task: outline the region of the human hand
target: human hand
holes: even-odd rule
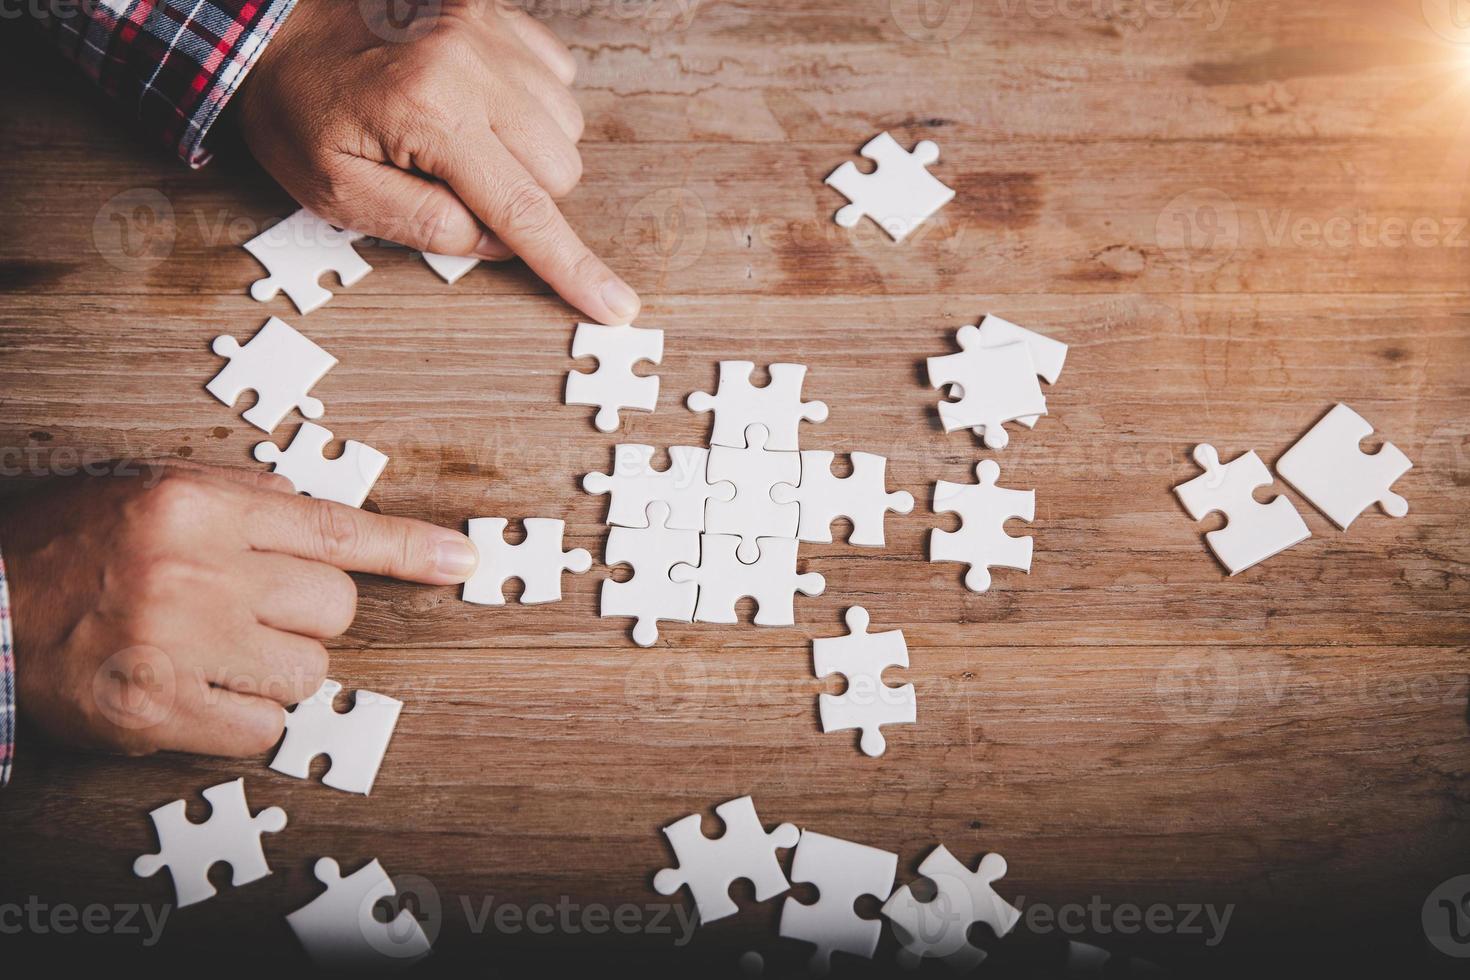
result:
[[[575,235],[553,200],[570,192],[582,175],[577,145],[584,121],[569,88],[576,70],[570,53],[547,28],[503,0],[453,0],[407,5],[406,21],[390,19],[386,3],[317,0],[297,4],[234,98],[245,141],[259,161],[297,201],[336,225],[430,252],[498,260],[517,255],[572,305],[607,325],[633,322],[639,310],[639,298]]]
[[[227,756],[259,755],[279,739],[285,722],[283,708],[315,693],[326,675],[328,656],[321,640],[345,633],[355,616],[356,588],[347,571],[362,571],[428,584],[462,583],[478,562],[474,547],[463,534],[415,520],[382,516],[295,494],[286,478],[270,473],[168,462],[147,466],[139,476],[102,476],[55,480],[0,511],[0,542],[12,599],[18,710],[21,719],[57,742],[136,755],[166,749]]]

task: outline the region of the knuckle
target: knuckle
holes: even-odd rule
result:
[[[316,536],[317,550],[325,562],[337,564],[348,558],[356,555],[361,545],[361,529],[346,508],[327,502],[322,502],[315,509],[315,525],[313,532]]]
[[[529,179],[523,179],[515,182],[505,189],[503,210],[505,223],[523,234],[538,238],[546,238],[552,234],[556,223],[556,208],[550,197],[544,189]]]
[[[144,533],[158,533],[172,531],[198,520],[206,505],[209,493],[208,486],[186,474],[176,472],[166,475],[157,485],[141,490],[134,516]]]
[[[422,247],[431,252],[452,253],[473,245],[478,233],[466,216],[463,210],[444,194],[431,189],[415,210],[411,219],[411,230]]]

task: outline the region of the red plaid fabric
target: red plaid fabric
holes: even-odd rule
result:
[[[15,696],[14,663],[11,616],[7,582],[3,557],[0,557],[0,788],[9,781],[14,750]]]
[[[194,168],[208,162],[209,154],[202,145],[212,125],[297,0],[74,0],[60,3],[31,3],[24,6],[52,35],[64,53],[109,95],[134,112],[141,124]]]

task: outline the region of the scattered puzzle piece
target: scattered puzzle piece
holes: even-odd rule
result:
[[[993,315],[987,315],[977,327],[960,327],[961,331],[978,330],[976,337],[980,348],[991,348],[1021,341],[1027,345],[1038,373],[1049,384],[1055,384],[1063,368],[1068,348],[1065,344]],[[1028,428],[1034,428],[1041,416],[1020,416],[1013,420]],[[956,398],[963,398],[963,385],[957,383],[950,388]],[[972,427],[977,436],[984,436],[985,426]]]
[[[1338,404],[1280,458],[1276,466],[1277,473],[1344,531],[1365,509],[1376,502],[1387,515],[1403,518],[1408,512],[1408,502],[1391,490],[1392,484],[1412,467],[1411,461],[1392,443],[1385,442],[1377,453],[1368,456],[1360,450],[1359,443],[1373,432],[1373,426],[1345,404]]]
[[[301,209],[248,242],[244,246],[268,271],[269,275],[251,285],[250,294],[256,301],[267,302],[283,290],[303,315],[310,313],[331,299],[333,294],[318,282],[327,271],[335,271],[344,288],[354,285],[370,272],[371,268],[352,247],[352,243],[364,237],[360,233],[338,229],[305,209]]]
[[[898,630],[868,634],[869,614],[863,606],[851,606],[845,614],[850,635],[813,639],[814,674],[821,679],[838,672],[846,677],[847,687],[841,695],[819,694],[819,712],[824,733],[861,728],[860,747],[870,758],[882,755],[886,749],[886,741],[880,729],[882,725],[912,723],[916,721],[916,696],[912,683],[893,688],[883,682],[882,673],[890,667],[908,668],[908,657],[904,635]]]
[[[916,144],[912,152],[904,150],[886,131],[871,139],[859,152],[877,165],[875,171],[865,174],[850,161],[843,163],[824,181],[853,202],[836,211],[835,222],[843,228],[852,228],[865,216],[870,217],[896,242],[900,242],[916,227],[954,197],[954,191],[935,178],[926,168],[939,160],[939,148],[935,142],[926,139]]]
[[[1038,372],[1028,343],[1021,341],[990,347],[983,346],[978,328],[966,325],[956,333],[962,353],[930,357],[927,362],[930,385],[936,388],[950,387],[957,400],[939,402],[938,410],[945,432],[965,428],[981,428],[985,445],[992,449],[1003,449],[1009,441],[1003,422],[1043,415],[1046,411],[1046,403],[1037,379]]]
[[[858,917],[853,906],[860,897],[868,894],[882,901],[892,892],[897,866],[897,855],[880,849],[803,830],[793,858],[791,881],[816,885],[819,894],[816,902],[806,905],[789,896],[783,904],[779,936],[816,944],[810,963],[811,971],[822,976],[830,971],[831,954],[837,951],[871,959],[879,942],[883,922]]]
[[[478,264],[480,259],[470,256],[453,256],[425,252],[420,253],[427,265],[448,284],[454,284]]]
[[[764,387],[754,387],[749,380],[755,364],[747,361],[721,361],[719,365],[719,382],[716,395],[698,391],[688,396],[687,406],[696,413],[714,411],[714,422],[710,445],[745,448],[747,427],[756,424],[763,425],[769,433],[766,449],[780,451],[796,451],[798,447],[798,426],[804,420],[820,423],[828,417],[827,405],[820,401],[803,402],[801,391],[807,369],[805,365],[777,363],[769,366],[770,382]]]
[[[607,579],[602,584],[600,613],[601,617],[632,616],[637,620],[632,635],[640,646],[650,646],[658,640],[658,620],[690,622],[694,616],[698,587],[694,582],[674,582],[669,573],[677,563],[698,563],[700,554],[699,531],[668,529],[669,505],[659,500],[647,505],[647,528],[613,527],[609,533],[605,553],[605,563],[610,566],[626,562],[634,568],[633,577],[624,583]]]
[[[831,522],[839,517],[845,517],[853,523],[848,542],[853,545],[879,547],[884,546],[884,518],[888,510],[907,515],[915,505],[912,495],[904,491],[886,492],[886,457],[863,452],[850,453],[852,472],[849,477],[839,479],[830,472],[834,453],[822,450],[807,450],[800,453],[800,485],[781,483],[773,487],[769,495],[778,503],[799,503],[798,539],[805,542],[828,543],[832,541]]]
[[[463,586],[462,601],[486,605],[504,605],[503,585],[510,578],[517,578],[524,584],[520,602],[527,605],[561,600],[561,575],[564,570],[581,575],[591,567],[591,554],[582,547],[563,552],[562,545],[565,524],[562,520],[542,518],[524,518],[525,538],[520,545],[507,545],[503,536],[508,521],[500,518],[474,518],[469,521],[469,535],[479,552],[480,562],[473,576]]]
[[[319,755],[330,756],[330,766],[322,780],[325,785],[342,791],[367,795],[371,789],[403,705],[400,700],[361,689],[354,694],[354,707],[346,713],[336,711],[332,702],[343,687],[338,681],[326,680],[315,694],[286,712],[285,736],[270,764],[271,769],[296,778],[308,778],[312,761]]]
[[[773,499],[773,489],[779,484],[794,485],[800,480],[801,460],[799,453],[774,451],[768,447],[769,433],[763,424],[752,424],[746,428],[743,447],[713,446],[709,452],[708,479],[718,482],[728,482],[736,488],[732,499],[709,501],[706,512],[705,529],[710,533],[735,535],[742,539],[738,551],[741,562],[754,562],[761,551],[756,540],[763,538],[797,538],[801,508],[794,502],[783,503]]]
[[[196,824],[187,818],[185,800],[175,800],[150,812],[160,845],[159,853],[139,856],[133,866],[135,876],[150,877],[163,867],[169,867],[180,909],[210,898],[217,893],[207,874],[216,863],[225,862],[231,866],[231,884],[237,888],[271,874],[262,849],[261,834],[283,830],[288,819],[280,807],[269,807],[252,816],[245,798],[243,778],[206,788],[202,794],[212,807],[208,820]]]
[[[432,946],[411,912],[402,908],[391,922],[379,922],[373,912],[379,902],[395,897],[395,886],[376,858],[352,874],[343,878],[338,861],[326,856],[315,863],[314,874],[327,890],[285,918],[317,969],[351,973],[405,968],[429,955]]]
[[[1199,443],[1192,454],[1196,462],[1205,471],[1202,475],[1175,487],[1174,491],[1191,517],[1198,522],[1216,510],[1227,517],[1226,527],[1205,534],[1208,545],[1232,576],[1310,537],[1310,531],[1287,497],[1278,495],[1267,504],[1260,504],[1253,496],[1255,489],[1273,483],[1271,474],[1253,450],[1226,464],[1221,464],[1214,446]]]
[[[273,471],[286,477],[297,491],[320,499],[331,500],[354,507],[360,507],[388,462],[388,457],[374,448],[353,440],[346,440],[342,454],[334,459],[326,459],[322,452],[334,437],[331,431],[312,422],[304,422],[284,451],[271,442],[260,442],[254,448],[254,456],[259,462],[274,463]]]
[[[695,622],[729,624],[737,623],[736,604],[743,597],[753,597],[759,605],[753,621],[758,625],[783,626],[794,624],[794,593],[799,591],[808,596],[817,596],[825,589],[825,578],[818,573],[810,572],[798,575],[796,569],[798,542],[793,538],[763,538],[758,541],[759,559],[752,563],[744,563],[736,556],[740,538],[730,535],[705,533],[701,535],[701,559],[698,567],[679,563],[669,573],[674,582],[697,582],[699,590],[695,613]]]
[[[229,363],[206,385],[206,390],[226,405],[233,406],[245,390],[256,391],[256,403],[242,415],[246,421],[269,434],[294,407],[307,419],[317,419],[325,412],[321,401],[309,395],[310,389],[339,361],[284,322],[272,316],[247,344],[241,346],[233,336],[225,335],[214,338],[212,349],[216,355],[229,359]]]
[[[608,524],[626,527],[646,527],[648,505],[655,502],[667,503],[670,512],[668,527],[681,530],[705,531],[706,501],[711,500],[729,501],[735,497],[735,486],[728,482],[710,483],[707,478],[708,448],[677,446],[669,448],[670,466],[664,471],[653,470],[651,463],[655,448],[645,445],[623,444],[615,448],[613,474],[590,473],[583,477],[583,488],[590,494],[610,494]]]
[[[573,371],[568,374],[565,395],[566,405],[590,405],[598,407],[594,425],[602,432],[613,432],[619,428],[619,410],[627,408],[650,412],[656,408],[660,380],[657,375],[640,376],[633,373],[633,366],[640,361],[660,362],[663,351],[663,330],[638,328],[630,325],[614,326],[580,323],[576,331],[572,352],[573,358],[596,357],[598,368],[592,373]]]
[[[1030,536],[1010,536],[1003,526],[1008,519],[1018,518],[1029,522],[1034,519],[1035,492],[996,487],[1000,467],[993,460],[984,460],[976,465],[979,484],[961,484],[939,481],[935,484],[933,509],[936,513],[951,512],[960,514],[963,523],[958,531],[932,530],[930,536],[930,562],[954,561],[971,565],[964,582],[971,591],[986,592],[991,584],[990,567],[1004,567],[1030,572],[1033,543]]]
[[[722,837],[710,839],[702,833],[700,814],[690,814],[663,829],[679,862],[678,867],[660,870],[654,877],[654,887],[661,895],[671,895],[686,885],[693,896],[701,923],[709,923],[736,913],[738,909],[727,893],[732,882],[742,878],[753,883],[756,901],[766,901],[786,891],[789,885],[776,854],[777,849],[796,846],[801,834],[793,824],[783,823],[768,834],[762,827],[750,796],[745,796],[722,803],[714,809],[725,827]]]
[[[936,958],[961,971],[971,970],[987,957],[985,952],[968,941],[967,934],[973,924],[979,922],[987,924],[998,938],[1006,936],[1019,920],[1021,913],[993,891],[992,884],[1004,876],[1007,870],[1005,859],[999,854],[986,854],[973,873],[943,846],[939,845],[923,860],[918,874],[934,883],[936,890],[934,901],[918,902],[908,885],[900,887],[883,906],[881,913],[891,921],[902,947],[898,953],[899,964],[906,969],[915,969],[924,958]]]

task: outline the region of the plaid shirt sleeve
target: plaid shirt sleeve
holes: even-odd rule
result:
[[[9,779],[14,751],[15,703],[15,678],[11,616],[7,580],[2,556],[0,556],[0,787],[5,786]]]
[[[132,111],[144,128],[194,168],[206,164],[211,156],[202,145],[209,130],[297,0],[83,0],[66,4],[38,3],[26,5],[68,56],[107,94]]]

